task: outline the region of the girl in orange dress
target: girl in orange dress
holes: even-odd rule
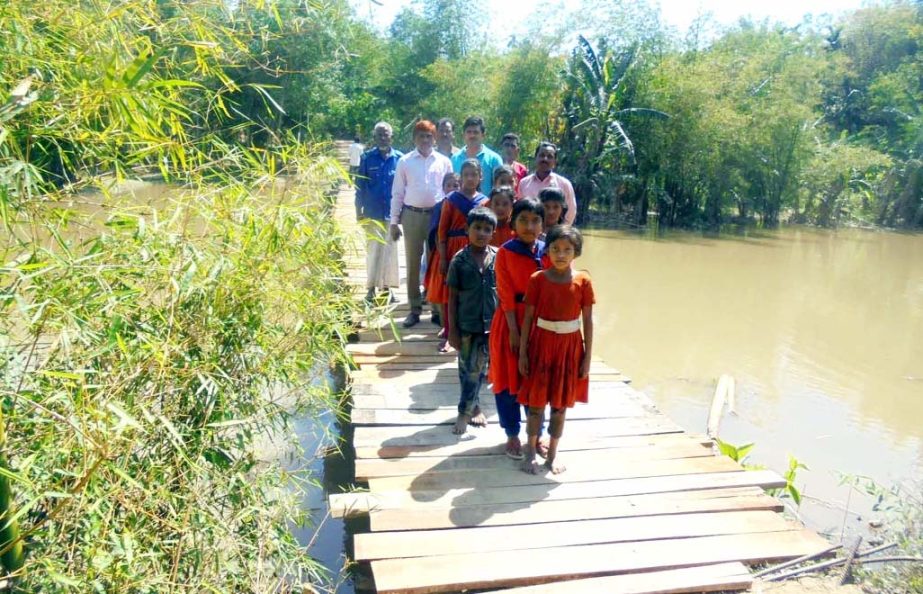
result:
[[[496,215],[498,222],[496,230],[490,245],[498,248],[506,242],[514,237],[510,219],[515,198],[514,193],[511,186],[495,185],[490,194],[490,201],[489,205],[491,209]]]
[[[520,200],[513,205],[512,224],[517,237],[504,243],[498,250],[494,265],[499,306],[495,312],[491,325],[489,343],[489,377],[495,397],[500,424],[507,436],[506,455],[517,460],[523,458],[521,442],[519,438],[520,424],[520,406],[517,400],[520,379],[518,365],[520,336],[525,308],[523,298],[531,275],[541,268],[542,245],[536,238],[542,231],[543,210],[540,202],[533,198]]]
[[[489,199],[478,191],[482,176],[480,163],[475,159],[468,159],[462,165],[460,173],[460,190],[453,192],[445,198],[437,230],[437,251],[433,260],[433,272],[427,285],[427,300],[432,304],[438,304],[444,313],[448,300],[448,290],[445,281],[449,263],[454,255],[468,244],[466,227],[468,212],[474,207],[484,205]],[[439,345],[440,353],[448,350],[446,336]],[[447,332],[445,315],[443,316],[444,336]]]
[[[426,270],[423,283],[424,288],[428,291],[434,272],[438,271],[438,267],[432,266],[437,253],[437,232],[444,200],[437,203],[433,210],[429,232],[426,243]],[[453,172],[449,172],[443,177],[442,186],[444,196],[448,196],[453,192],[459,190],[460,186],[458,176]],[[438,335],[439,339],[446,338],[443,321],[445,313],[442,309],[441,304],[430,302],[433,307],[433,313],[431,319],[432,323],[443,327]]]
[[[591,280],[587,272],[571,270],[571,262],[582,253],[583,240],[579,230],[567,225],[556,225],[547,232],[547,250],[552,268],[532,274],[525,295],[525,306],[518,360],[519,370],[523,377],[518,394],[519,402],[529,407],[527,426],[528,443],[522,469],[535,474],[539,469],[535,459],[539,429],[545,406],[550,404],[551,412],[549,425],[550,443],[544,466],[556,475],[566,469],[556,459],[559,440],[563,432],[566,410],[578,402],[588,402],[589,372],[593,338],[592,307],[595,301]],[[582,320],[583,334],[579,329]]]

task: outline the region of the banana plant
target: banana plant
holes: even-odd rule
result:
[[[640,50],[637,44],[619,51],[612,50],[604,40],[600,42],[598,50],[583,36],[579,37],[564,73],[566,87],[563,113],[564,125],[561,144],[561,167],[573,177],[579,204],[578,220],[583,218],[594,198],[613,177],[633,173],[635,166],[635,146],[628,132],[628,122],[635,118],[667,119],[670,115],[655,109],[633,106],[634,87],[629,76],[637,62]],[[622,167],[622,157],[627,157],[627,168]]]

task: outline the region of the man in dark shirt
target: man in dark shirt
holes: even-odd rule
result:
[[[458,407],[458,416],[453,432],[459,435],[466,432],[468,423],[482,428],[488,423],[479,405],[479,393],[487,375],[489,348],[489,330],[498,301],[494,265],[497,249],[489,245],[497,226],[496,215],[487,207],[477,207],[470,210],[467,219],[467,229],[469,245],[456,254],[449,265],[446,282],[449,292],[447,312],[449,342],[458,352],[458,363],[461,392]]]
[[[374,127],[373,138],[376,146],[363,154],[358,167],[356,182],[356,220],[362,222],[367,234],[367,290],[366,301],[373,302],[379,290],[393,300],[390,290],[399,286],[398,250],[397,243],[388,232],[392,193],[392,185],[397,163],[403,153],[392,147],[392,128],[387,122],[380,122]]]

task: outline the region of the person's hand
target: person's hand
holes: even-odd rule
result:
[[[390,227],[390,234],[392,241],[397,241],[402,237],[402,233],[399,225],[391,224]]]
[[[519,357],[518,366],[519,372],[523,377],[527,377],[529,374],[529,366],[528,355],[525,353],[521,353]]]
[[[514,355],[518,357],[519,354],[520,338],[519,332],[511,329],[509,335],[510,347]]]
[[[453,347],[457,351],[461,351],[461,336],[459,331],[452,329],[448,334],[448,341],[449,345]]]
[[[444,276],[446,276],[448,271],[449,266],[449,262],[448,261],[444,259],[440,259],[439,266],[440,273]]]
[[[579,372],[579,378],[583,379],[588,377],[590,368],[590,358],[584,355],[581,361]]]

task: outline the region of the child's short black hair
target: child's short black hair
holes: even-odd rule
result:
[[[467,158],[462,164],[459,171],[459,174],[464,171],[465,168],[474,168],[482,176],[482,168],[480,163],[478,159],[472,158]]]
[[[583,241],[582,235],[578,229],[570,225],[563,224],[553,226],[547,231],[545,241],[547,246],[551,246],[554,242],[562,239],[571,243],[574,248],[575,256],[579,257],[582,253]]]
[[[489,195],[489,197],[492,201],[495,196],[500,195],[506,195],[514,205],[516,201],[515,196],[515,192],[512,186],[504,185],[506,186],[497,186],[493,187]]]
[[[482,222],[490,224],[495,230],[498,224],[496,216],[493,211],[486,207],[478,206],[470,210],[467,217],[467,226],[471,226],[476,222]]]
[[[562,203],[566,210],[566,203],[565,196],[562,190],[556,187],[548,187],[543,189],[539,192],[538,197],[539,201],[543,203],[550,201],[554,201]]]
[[[511,217],[511,225],[514,225],[519,215],[524,212],[530,212],[536,214],[544,221],[544,208],[541,202],[534,198],[529,197],[518,200],[514,204]]]
[[[537,157],[539,153],[542,149],[548,148],[552,150],[557,158],[558,154],[558,147],[553,143],[549,141],[541,141],[538,145],[535,151],[535,157]]]
[[[515,179],[515,174],[512,168],[508,165],[500,165],[493,170],[491,182],[495,184],[500,175],[506,174],[510,176]]]
[[[361,142],[361,136],[357,134],[357,135],[354,136],[354,142],[359,143]]]
[[[504,134],[501,140],[501,146],[509,142],[514,143],[518,147],[520,143],[520,137],[516,134],[511,132],[507,132],[509,133]]]

